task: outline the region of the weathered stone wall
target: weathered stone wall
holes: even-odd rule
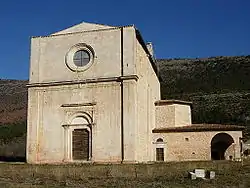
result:
[[[190,105],[174,104],[171,104],[167,105],[162,105],[156,106],[156,128],[171,127],[185,126],[190,125],[192,124],[191,117],[191,110]]]
[[[137,141],[136,148],[136,157],[137,161],[147,161],[152,160],[153,156],[152,151],[152,139],[151,135],[152,133],[152,129],[155,128],[155,107],[154,102],[160,99],[160,84],[157,76],[153,69],[151,64],[147,55],[137,40],[136,45],[136,71],[139,78],[137,86],[137,121],[138,123],[136,132],[137,138],[136,136]]]
[[[99,84],[79,85],[59,87],[55,87],[36,89],[30,89],[30,105],[28,110],[30,116],[28,124],[28,144],[27,152],[28,162],[63,162],[65,160],[65,146],[67,145],[65,137],[66,132],[63,125],[70,124],[71,117],[80,112],[93,112],[94,123],[92,129],[93,138],[92,139],[92,143],[93,161],[121,161],[120,142],[120,91],[119,83],[113,83],[111,84]],[[80,102],[83,103],[95,102],[97,104],[92,107],[62,107],[63,104],[76,104]],[[111,97],[113,101],[109,101]]]
[[[137,82],[135,81],[126,81],[122,84],[124,85],[123,93],[124,93],[123,105],[124,109],[123,114],[124,127],[123,125],[124,131],[124,162],[135,162],[136,160],[136,151],[137,153],[136,146],[136,141],[138,137],[136,133],[136,128],[138,123],[137,116],[138,112],[136,107],[136,102],[138,95],[136,88],[137,86]]]
[[[27,160],[31,163],[59,162],[72,161],[72,157],[65,147],[71,143],[70,131],[65,129],[64,124],[70,124],[66,118],[70,119],[75,114],[82,112],[93,112],[94,123],[92,133],[92,162],[117,162],[121,161],[121,87],[119,82],[112,81],[107,83],[70,84],[61,86],[33,87],[29,89],[28,126],[27,151]],[[76,81],[88,79],[111,78],[121,76],[121,30],[115,29],[73,34],[33,38],[31,44],[30,84],[37,83]],[[126,80],[124,83],[123,95],[124,99],[123,103],[124,125],[124,161],[135,161],[136,141],[137,137],[136,133],[137,123],[137,108],[136,104],[137,96],[137,80]],[[94,63],[90,68],[82,72],[75,72],[70,70],[65,63],[65,56],[70,48],[79,43],[85,43],[93,48],[95,53]],[[124,76],[136,75],[135,54],[136,50],[135,45],[135,31],[133,27],[126,27],[123,34],[124,42],[123,59],[124,57]],[[89,107],[84,106],[78,107],[60,107],[64,104],[82,104],[85,103],[92,103],[96,105]]]
[[[29,90],[28,115],[27,162],[32,163],[72,162],[72,131],[76,126],[83,127],[87,125],[71,125],[73,119],[86,113],[93,119],[91,131],[92,135],[91,142],[92,162],[118,162],[122,161],[121,130],[123,113],[124,162],[140,162],[155,161],[155,147],[163,147],[165,151],[165,161],[196,160],[210,160],[211,155],[210,146],[211,139],[219,132],[193,132],[171,133],[152,133],[153,128],[191,125],[191,110],[189,105],[174,104],[165,106],[155,106],[155,102],[160,100],[160,84],[157,76],[146,53],[136,37],[134,27],[124,27],[123,36],[120,28],[109,28],[98,31],[76,33],[33,38],[31,44],[30,86]],[[71,47],[79,43],[84,43],[91,46],[95,52],[93,65],[83,72],[70,70],[65,63],[65,57]],[[240,131],[229,131],[228,133],[235,139],[235,145],[231,146],[226,153],[227,157],[234,154],[234,158],[239,158],[239,139],[242,135]],[[121,35],[123,39],[123,72],[121,68]],[[123,80],[123,94],[121,84],[121,77],[132,76],[137,79]],[[157,138],[163,138],[164,142],[159,145],[155,142]],[[107,82],[98,82],[104,78],[112,78]],[[36,87],[35,83],[49,85]],[[96,83],[87,82],[90,79],[95,79]],[[59,85],[68,80],[67,85]],[[51,86],[50,82],[60,84]],[[70,31],[65,29],[61,34]],[[85,82],[77,83],[84,80]]]
[[[158,138],[162,138],[164,142],[163,144],[165,155],[165,161],[169,161],[198,160],[211,160],[211,141],[214,136],[220,132],[210,131],[212,132],[191,132],[169,133],[153,133],[154,151],[154,160],[156,159],[155,152],[157,145],[156,141]],[[243,136],[241,131],[226,131],[225,133],[229,134],[234,140],[235,145],[233,152],[230,146],[225,154],[227,160],[231,154],[235,159],[240,158],[240,147],[239,138]],[[162,147],[162,144],[159,145]]]
[[[156,106],[156,128],[169,127],[174,127],[175,125],[175,106],[173,105],[163,105],[159,106]]]
[[[31,53],[30,78],[29,83],[36,83],[66,81],[108,77],[115,77],[120,76],[121,72],[121,33],[120,29],[112,29],[110,30],[105,30],[90,32],[76,33],[65,35],[60,35],[44,37],[32,38],[31,45]],[[88,70],[81,72],[75,72],[70,70],[67,66],[65,62],[66,55],[71,47],[80,43],[84,43],[91,46],[94,50],[95,54],[93,65]],[[135,51],[133,47],[135,38],[134,29],[133,27],[124,28],[124,75],[134,75],[135,73],[134,53]]]

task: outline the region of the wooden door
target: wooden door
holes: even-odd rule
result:
[[[89,133],[87,129],[75,129],[72,133],[72,140],[73,160],[89,160]]]
[[[156,148],[156,161],[164,161],[164,148]]]

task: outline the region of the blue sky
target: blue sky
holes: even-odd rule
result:
[[[8,0],[0,2],[0,21],[1,25],[0,30],[0,78],[21,79],[28,79],[29,64],[30,38],[32,36],[46,35],[84,21],[118,26],[123,25],[135,24],[137,28],[141,31],[145,41],[150,41],[154,43],[156,58],[182,58],[186,57],[193,58],[198,57],[221,56],[250,55],[250,0],[157,0],[153,1],[143,0],[128,0],[124,1],[114,0],[101,0],[97,1],[93,0],[70,0],[66,1],[60,0],[44,0],[40,1],[32,0]]]

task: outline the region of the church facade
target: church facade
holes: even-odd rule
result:
[[[28,163],[57,163],[80,162],[134,163],[139,162],[166,161],[226,159],[235,159],[240,158],[240,140],[243,128],[238,126],[192,124],[191,117],[191,102],[172,100],[161,100],[157,66],[153,54],[153,48],[151,43],[146,44],[140,33],[133,25],[129,26],[117,27],[88,23],[84,22],[48,36],[34,37],[31,40],[30,77],[28,87],[27,149],[26,153]]]

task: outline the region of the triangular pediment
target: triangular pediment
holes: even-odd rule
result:
[[[79,24],[78,24],[63,30],[57,32],[50,35],[57,35],[62,34],[73,33],[87,31],[103,29],[113,28],[113,26],[109,26],[105,25],[92,23],[83,22]]]

